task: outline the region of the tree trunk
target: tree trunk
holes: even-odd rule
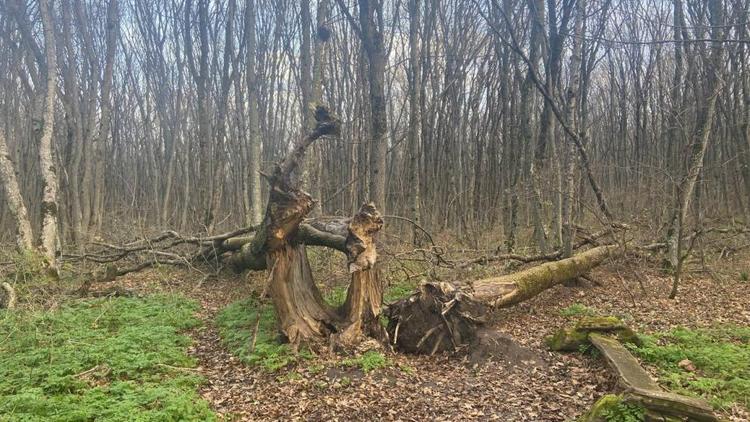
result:
[[[57,273],[57,259],[58,235],[57,227],[58,207],[57,201],[58,187],[57,171],[53,154],[52,139],[53,135],[55,110],[56,76],[57,71],[54,30],[47,0],[40,0],[40,8],[44,30],[46,65],[46,88],[45,105],[43,117],[43,130],[39,148],[39,159],[44,185],[42,204],[42,223],[40,245],[40,252],[53,272]]]
[[[338,132],[338,123],[323,107],[318,107],[315,114],[317,125],[311,134],[300,140],[268,178],[271,186],[265,217],[255,236],[228,260],[236,269],[257,269],[270,268],[268,291],[274,304],[281,332],[295,348],[302,342],[314,342],[330,338],[335,345],[351,346],[366,336],[384,336],[378,320],[382,301],[383,287],[375,265],[377,258],[373,237],[383,225],[382,217],[372,204],[365,204],[354,217],[345,222],[335,221],[314,226],[302,223],[315,204],[310,195],[299,189],[299,169],[304,159],[305,152],[317,138]],[[338,311],[326,303],[314,282],[306,251],[306,244],[321,244],[346,252],[352,277],[345,304]]]
[[[369,146],[369,195],[371,200],[379,205],[382,209],[386,209],[386,197],[385,193],[386,177],[387,123],[385,88],[385,68],[386,62],[383,29],[380,25],[383,21],[383,6],[381,0],[359,0],[359,14],[362,43],[367,55],[368,67],[369,96],[371,115],[371,121]]]
[[[247,5],[245,18],[247,43],[246,50],[246,79],[248,94],[248,151],[248,179],[246,196],[249,200],[249,207],[246,218],[247,223],[253,225],[258,224],[263,220],[262,207],[262,197],[260,173],[261,169],[261,139],[259,133],[258,86],[255,61],[256,48],[256,23],[255,0],[250,0]]]
[[[9,152],[5,138],[0,129],[0,182],[2,182],[6,195],[8,207],[16,225],[16,244],[19,252],[31,251],[33,247],[33,236],[30,222],[27,210],[20,189],[15,167]]]
[[[723,55],[723,47],[722,40],[725,34],[722,27],[723,21],[723,8],[721,0],[710,0],[709,5],[710,17],[712,25],[712,42],[710,59],[703,57],[707,67],[706,84],[703,93],[705,101],[699,108],[696,118],[696,126],[693,145],[688,168],[677,189],[676,203],[672,212],[667,240],[669,262],[675,270],[670,298],[676,297],[679,284],[682,262],[687,256],[683,256],[683,237],[685,222],[698,178],[703,169],[703,163],[710,137],[711,129],[716,109],[716,102],[722,86],[721,74]],[[696,93],[698,88],[696,83]]]
[[[419,39],[419,29],[420,15],[419,0],[409,0],[409,103],[408,143],[409,151],[409,184],[412,188],[409,200],[411,216],[415,223],[412,230],[412,244],[419,245],[417,226],[421,221],[420,198],[420,160],[419,156],[420,140],[420,102],[421,80],[420,75],[421,69]]]

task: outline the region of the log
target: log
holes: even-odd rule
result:
[[[461,345],[470,343],[476,335],[477,329],[483,325],[487,315],[493,308],[508,307],[532,298],[540,293],[561,283],[579,277],[604,262],[607,258],[620,254],[623,250],[614,245],[606,245],[591,249],[569,258],[543,264],[512,274],[469,282],[467,287],[461,288],[451,283],[425,282],[409,297],[389,305],[386,314],[389,318],[388,333],[395,347],[404,352],[430,354],[440,351],[456,350]]]
[[[682,420],[711,422],[718,420],[711,407],[705,400],[664,391],[659,386],[641,366],[637,359],[615,338],[597,333],[590,333],[589,340],[598,349],[616,375],[618,382],[618,387],[624,391],[624,397],[628,401],[637,403],[657,414]]]
[[[608,245],[594,248],[568,258],[543,264],[512,274],[478,280],[471,283],[473,287],[473,299],[491,304],[496,307],[507,307],[529,299],[556,285],[579,277],[599,265],[605,260],[620,250],[616,245]]]

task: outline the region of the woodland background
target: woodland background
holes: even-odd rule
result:
[[[525,243],[543,251],[564,243],[565,227],[609,221],[639,222],[654,238],[665,237],[686,190],[688,224],[697,227],[706,218],[744,220],[750,208],[750,103],[747,1],[647,0],[526,1],[476,0],[333,1],[61,0],[49,4],[50,34],[55,56],[52,153],[59,189],[57,199],[59,243],[67,249],[99,237],[120,237],[167,228],[194,233],[213,233],[260,221],[266,186],[259,173],[270,168],[310,124],[314,104],[325,103],[343,120],[341,136],[317,143],[305,169],[305,186],[319,201],[320,213],[350,215],[364,202],[372,199],[385,214],[405,215],[433,231],[448,231],[470,243],[490,242],[512,251],[521,232]],[[42,227],[43,178],[38,159],[49,63],[39,2],[4,0],[0,3],[0,126],[34,233]],[[11,242],[17,225],[5,200],[0,205],[0,237]],[[695,175],[694,201],[686,183],[703,134],[707,135],[703,166]],[[587,168],[602,191],[605,213],[589,187]],[[583,166],[569,132],[573,130],[589,157]]]

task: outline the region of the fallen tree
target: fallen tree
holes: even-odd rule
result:
[[[601,232],[586,236],[576,247],[595,246],[570,258],[545,263],[513,274],[459,283],[424,282],[410,297],[392,304],[383,305],[383,285],[378,268],[378,258],[374,238],[383,225],[383,219],[373,203],[364,204],[352,218],[307,218],[315,204],[313,198],[299,187],[299,174],[306,150],[316,139],[339,132],[339,122],[323,107],[318,107],[315,114],[316,126],[310,133],[298,141],[284,159],[275,165],[272,173],[263,175],[270,186],[264,220],[258,225],[215,236],[183,236],[171,231],[122,246],[99,243],[100,251],[67,257],[103,263],[110,263],[130,256],[142,254],[151,258],[127,268],[108,267],[101,281],[156,264],[189,265],[201,262],[214,262],[228,265],[236,271],[253,270],[269,270],[268,285],[264,290],[270,296],[276,312],[280,331],[292,345],[316,342],[333,346],[351,347],[367,337],[375,338],[406,352],[429,353],[454,349],[473,341],[493,308],[510,306],[529,299],[558,284],[581,276],[622,249],[611,245],[597,246],[602,238],[626,227],[622,225],[613,225]],[[326,303],[314,281],[307,254],[306,246],[322,246],[346,253],[351,280],[344,304],[337,308]],[[525,262],[548,261],[560,258],[558,253],[538,257],[508,256],[498,255],[451,267],[465,267],[471,264],[503,259],[513,259]],[[187,244],[198,251],[180,254],[173,250]],[[388,317],[387,328],[383,328],[379,321],[382,312]]]
[[[236,270],[270,270],[268,290],[276,310],[280,330],[291,343],[322,341],[337,345],[349,346],[368,336],[388,341],[404,352],[431,353],[456,348],[471,341],[493,307],[509,306],[528,299],[562,282],[579,277],[601,263],[619,250],[614,246],[599,246],[570,258],[544,264],[510,275],[473,281],[463,286],[446,283],[423,283],[415,294],[399,302],[383,307],[383,286],[377,268],[377,254],[373,238],[383,225],[383,220],[373,204],[365,204],[352,219],[305,219],[315,204],[310,195],[300,189],[296,174],[306,150],[315,140],[338,131],[337,121],[324,108],[319,107],[316,113],[317,127],[297,143],[285,159],[276,165],[272,174],[265,176],[270,185],[270,193],[264,219],[253,235],[239,240],[226,239],[219,247],[228,252],[223,259]],[[347,255],[351,280],[344,305],[336,310],[325,302],[313,280],[306,252],[306,245],[319,245],[342,251]],[[383,330],[378,322],[382,307],[389,320],[387,330]]]
[[[508,307],[532,298],[542,292],[564,282],[581,276],[602,263],[609,257],[619,254],[622,249],[614,244],[594,248],[569,258],[543,264],[513,274],[471,281],[464,288],[452,283],[422,283],[417,292],[406,298],[390,305],[386,313],[389,319],[387,330],[398,349],[414,353],[432,353],[453,349],[473,341],[479,328],[486,322],[486,315],[495,308]]]

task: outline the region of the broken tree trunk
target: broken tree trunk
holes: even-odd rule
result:
[[[266,177],[271,186],[265,217],[255,234],[227,261],[236,269],[270,269],[268,292],[275,308],[281,332],[295,348],[299,343],[329,339],[333,345],[351,346],[366,336],[381,337],[384,333],[378,322],[382,303],[383,287],[375,264],[377,259],[373,237],[383,225],[383,220],[373,204],[365,204],[354,217],[348,220],[314,221],[303,223],[315,204],[311,196],[299,188],[299,173],[306,149],[318,138],[338,132],[338,122],[324,107],[318,107],[315,114],[317,125],[311,133],[296,144],[284,160],[277,164],[272,174]],[[324,245],[346,253],[352,278],[344,305],[338,310],[326,303],[314,282],[306,250],[308,244]]]
[[[254,236],[240,240],[225,239],[220,248],[236,251],[226,261],[237,270],[248,269],[270,269],[268,290],[276,310],[281,331],[294,346],[304,342],[328,340],[331,345],[351,346],[368,336],[384,340],[393,337],[393,344],[406,352],[429,353],[453,349],[472,341],[491,307],[509,306],[531,298],[555,285],[580,276],[598,265],[619,249],[612,246],[600,246],[567,259],[548,263],[514,274],[474,281],[468,288],[460,289],[448,283],[424,283],[415,295],[387,307],[388,326],[386,331],[378,324],[382,306],[383,287],[376,264],[377,256],[373,238],[383,225],[382,217],[373,204],[365,204],[351,220],[305,220],[314,205],[313,198],[299,188],[298,171],[306,150],[317,138],[338,131],[338,123],[322,106],[315,113],[317,124],[313,132],[298,142],[283,161],[277,164],[272,174],[266,176],[271,186],[265,217]],[[345,303],[336,310],[325,302],[313,280],[305,245],[322,245],[345,252],[352,278]]]
[[[398,349],[413,353],[432,353],[454,349],[461,345],[470,343],[475,336],[477,329],[484,324],[486,315],[494,308],[511,306],[531,298],[556,285],[583,275],[603,262],[609,257],[619,254],[621,249],[613,245],[607,245],[594,248],[569,258],[540,265],[512,274],[473,281],[466,288],[459,288],[449,283],[423,283],[414,295],[390,305],[387,310],[389,321],[387,332]]]

